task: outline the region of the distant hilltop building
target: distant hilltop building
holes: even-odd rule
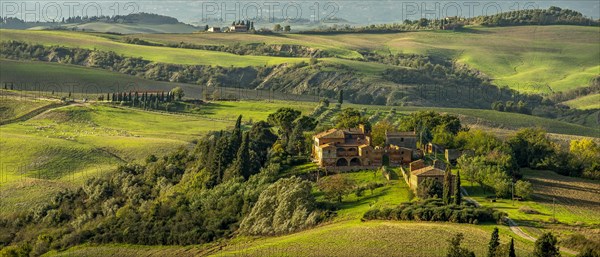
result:
[[[221,32],[221,28],[219,27],[211,27],[206,31],[216,33]]]
[[[254,30],[254,22],[248,21],[239,21],[237,22],[233,22],[231,26],[229,26],[228,31],[229,32],[247,32],[253,30]]]
[[[355,170],[372,168],[376,168],[385,165],[397,166],[410,163],[416,150],[416,136],[414,132],[391,133],[387,133],[386,137],[386,147],[375,147],[371,146],[371,138],[369,133],[365,131],[364,125],[358,128],[344,129],[331,129],[313,136],[312,158],[322,168],[334,170]]]
[[[248,31],[248,27],[247,29],[246,25],[232,25],[234,26],[230,26],[229,29],[230,32],[246,32]]]

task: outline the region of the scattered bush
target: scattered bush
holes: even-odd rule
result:
[[[427,199],[429,200],[409,203],[404,203],[397,207],[393,208],[371,209],[364,214],[363,218],[367,220],[405,220],[428,221],[446,221],[456,223],[470,223],[493,222],[500,223],[506,215],[504,212],[497,211],[490,208],[476,207],[468,204],[460,205],[446,205],[439,199]]]

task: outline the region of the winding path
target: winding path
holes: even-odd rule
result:
[[[518,224],[508,217],[506,217],[506,222],[512,232],[520,237],[532,242],[536,242],[536,238],[526,233]],[[481,206],[479,202],[472,198],[470,198],[467,192],[464,188],[461,187],[461,191],[464,197],[464,199],[474,204],[478,207],[480,207]],[[576,255],[580,253],[578,252],[564,247],[560,247],[560,251],[567,253],[571,255]]]

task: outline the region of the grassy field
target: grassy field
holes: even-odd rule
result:
[[[486,196],[493,196],[492,192],[484,192],[477,184],[473,185],[469,182],[463,179],[462,185],[469,193],[471,197],[485,206],[489,206],[507,212],[510,218],[514,219],[517,223],[522,222],[528,223],[547,222],[552,218],[556,218],[561,223],[573,225],[600,225],[600,217],[597,216],[600,212],[600,182],[591,180],[562,176],[550,171],[543,171],[523,169],[524,178],[532,183],[534,188],[534,193],[531,200],[527,201],[515,201],[513,206],[512,201],[505,199],[499,199],[495,202],[491,202]],[[519,210],[526,207],[538,212],[533,214],[528,214]]]
[[[87,23],[70,25],[65,26],[66,28],[80,30],[99,32],[111,32],[125,34],[150,33],[192,33],[199,30],[199,29],[189,25],[185,24],[144,24],[138,23],[134,24],[112,23],[96,22]]]
[[[68,47],[75,47],[108,51],[112,51],[116,53],[134,57],[142,57],[147,60],[158,62],[178,64],[201,65],[237,66],[240,67],[252,66],[275,65],[285,63],[294,63],[309,60],[306,58],[293,58],[261,56],[243,56],[222,52],[199,50],[136,45],[118,42],[92,34],[79,32],[55,31],[38,31],[6,30],[0,30],[2,36],[2,40],[18,40],[33,43],[47,45],[60,45]]]
[[[361,58],[357,51],[364,49],[377,51],[381,53],[412,53],[434,55],[453,59],[480,70],[495,80],[496,85],[507,86],[522,92],[539,93],[547,93],[587,86],[591,78],[600,75],[600,67],[598,60],[600,53],[596,43],[600,40],[600,30],[596,27],[570,26],[519,26],[517,27],[489,28],[473,27],[460,32],[446,31],[429,31],[383,34],[354,34],[320,35],[288,34],[264,35],[225,33],[163,34],[144,34],[135,36],[154,42],[169,43],[185,42],[210,45],[263,43],[270,44],[296,44],[330,51],[340,58]],[[29,31],[1,30],[3,40],[20,40],[48,45],[61,45],[114,51],[125,55],[140,57],[153,61],[169,63],[232,66],[246,66],[269,65],[306,61],[306,58],[293,58],[258,56],[239,56],[223,52],[131,45],[117,42],[104,35],[76,32],[52,31]],[[340,62],[360,70],[366,68],[370,71],[379,71],[382,67],[364,67],[363,63],[343,61],[336,58],[324,61]]]
[[[581,109],[600,109],[600,94],[593,94],[591,95],[590,95],[578,98],[564,102],[563,103],[572,108]]]
[[[20,117],[36,109],[44,107],[49,105],[53,103],[52,101],[42,100],[35,100],[23,99],[16,97],[7,97],[3,95],[0,95],[0,121],[4,121]]]
[[[505,85],[523,92],[548,93],[554,91],[561,91],[588,85],[590,79],[600,74],[600,67],[598,60],[600,53],[596,43],[600,41],[600,30],[596,27],[568,26],[519,26],[517,27],[491,28],[474,27],[461,32],[443,31],[429,31],[386,34],[356,34],[322,35],[286,34],[273,36],[259,35],[227,34],[213,34],[209,33],[181,35],[140,35],[141,38],[164,43],[192,42],[198,44],[218,45],[239,43],[296,44],[319,48],[333,52],[339,57],[361,57],[357,50],[364,49],[377,51],[384,54],[401,52],[445,56],[480,70],[494,79],[497,85]]]
[[[464,245],[475,251],[478,256],[484,256],[487,250],[487,244],[493,226],[461,225],[446,223],[397,222],[377,221],[370,222],[346,221],[319,227],[294,234],[277,237],[257,238],[238,238],[220,245],[176,247],[156,246],[109,245],[77,247],[62,253],[51,253],[43,256],[93,256],[106,255],[133,256],[197,256],[201,255],[218,256],[445,256],[448,238],[459,232],[465,235]],[[518,256],[525,256],[532,251],[532,246],[525,242],[514,239]],[[508,243],[508,230],[501,226],[500,231],[502,244]]]
[[[318,97],[306,95],[294,95],[278,92],[270,92],[266,90],[256,90],[219,87],[208,87],[199,85],[169,82],[152,81],[137,77],[109,71],[79,66],[33,61],[20,61],[0,59],[0,86],[4,87],[4,83],[14,83],[15,89],[31,91],[26,94],[45,97],[55,97],[68,96],[69,91],[79,99],[84,98],[95,99],[101,94],[116,92],[158,90],[167,92],[176,87],[181,87],[184,91],[187,98],[202,99],[206,96],[212,96],[215,90],[224,97],[247,99],[254,99],[295,101],[299,100],[308,101],[319,101]],[[56,92],[53,96],[52,91]]]

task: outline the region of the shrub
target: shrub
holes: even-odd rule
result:
[[[541,214],[538,211],[533,209],[528,206],[522,206],[519,208],[519,212],[521,212],[527,214]]]
[[[363,215],[363,219],[370,220],[406,220],[429,221],[447,221],[457,223],[471,223],[476,224],[482,222],[495,222],[499,223],[506,215],[505,213],[488,208],[470,206],[468,205],[444,205],[440,199],[427,199],[429,200],[409,203],[404,203],[394,208],[374,209],[370,210]]]

